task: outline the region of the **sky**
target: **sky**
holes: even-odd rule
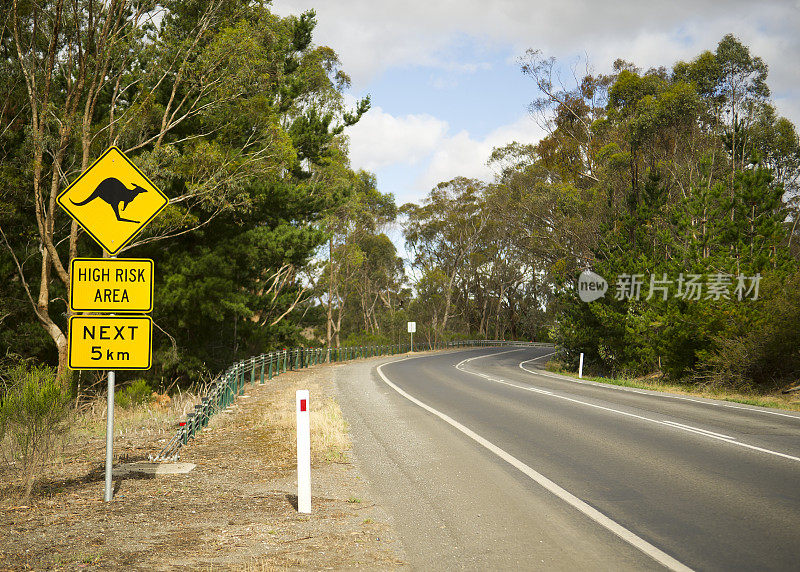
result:
[[[591,1],[577,0],[407,0],[393,3],[379,0],[273,0],[273,11],[283,16],[314,8],[318,21],[314,44],[331,46],[339,55],[343,69],[353,79],[345,97],[351,104],[369,93],[373,108],[349,130],[351,166],[375,172],[380,191],[393,193],[398,204],[421,201],[437,183],[462,175],[491,181],[495,175],[486,163],[493,148],[512,142],[534,143],[544,134],[526,108],[538,95],[532,80],[522,74],[519,61],[527,49],[541,50],[543,55],[556,57],[569,80],[573,66],[585,72],[587,59],[594,73],[608,73],[618,57],[645,69],[691,60],[705,50],[713,51],[724,34],[732,33],[768,64],[772,97],[779,113],[800,125],[800,0],[760,2],[756,0]]]

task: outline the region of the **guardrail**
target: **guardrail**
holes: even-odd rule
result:
[[[412,349],[409,344],[357,346],[334,348],[293,348],[262,354],[237,362],[213,380],[208,392],[179,425],[177,432],[157,455],[150,455],[150,461],[177,461],[181,447],[185,445],[207,426],[212,416],[230,406],[238,396],[243,394],[247,384],[262,384],[276,376],[288,371],[297,370],[320,364],[406,353]],[[553,347],[551,343],[498,340],[459,340],[433,347],[427,343],[414,343],[413,351],[422,351],[479,347],[501,347],[508,346],[531,347]]]

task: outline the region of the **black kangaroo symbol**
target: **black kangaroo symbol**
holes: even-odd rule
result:
[[[140,194],[148,191],[138,185],[134,185],[134,189],[129,189],[122,182],[115,178],[111,177],[102,181],[88,198],[80,202],[75,202],[70,199],[73,204],[77,206],[83,206],[98,197],[112,207],[118,221],[125,222],[138,223],[140,222],[121,217],[119,205],[123,203],[123,211],[133,199]]]

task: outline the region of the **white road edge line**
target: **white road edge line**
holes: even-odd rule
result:
[[[616,522],[575,496],[529,466],[452,418],[417,399],[409,394],[389,380],[382,370],[383,366],[388,364],[382,364],[376,368],[379,375],[385,383],[399,394],[413,403],[438,417],[520,471],[547,490],[589,518],[670,570],[684,572],[693,570]],[[404,360],[387,362],[393,364]]]
[[[547,372],[533,371],[524,367],[523,364],[537,360],[548,356],[539,356],[539,357],[523,361],[519,365],[520,369],[532,373],[578,384],[634,393],[669,399],[688,401],[704,405],[742,410],[751,412],[784,417],[800,421],[800,416],[783,413],[775,411],[725,403],[719,403],[711,401],[705,401],[684,396],[664,394],[653,391],[647,391],[610,384],[596,382],[589,380],[580,380],[572,378],[568,376],[552,374]]]
[[[523,390],[547,395],[589,407],[610,412],[629,417],[689,432],[735,445],[748,449],[780,457],[800,463],[800,457],[795,456],[748,444],[739,441],[734,437],[716,433],[700,428],[682,424],[667,420],[659,420],[612,408],[583,401],[531,386],[523,386],[476,372],[466,370],[461,367],[465,362],[482,357],[487,357],[498,354],[485,354],[481,356],[476,356],[453,366],[460,371],[486,379],[493,382]],[[524,368],[521,364],[532,360],[526,360],[520,364],[521,369],[534,375],[542,374]]]

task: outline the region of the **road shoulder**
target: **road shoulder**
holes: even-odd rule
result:
[[[540,569],[559,570],[592,569],[644,570],[654,568],[654,562],[607,531],[597,526],[534,483],[508,464],[486,455],[486,451],[422,409],[405,400],[378,379],[374,372],[375,366],[390,360],[382,359],[334,370],[339,403],[350,426],[355,460],[371,487],[371,495],[385,508],[405,550],[405,558],[414,568],[425,569]]]

